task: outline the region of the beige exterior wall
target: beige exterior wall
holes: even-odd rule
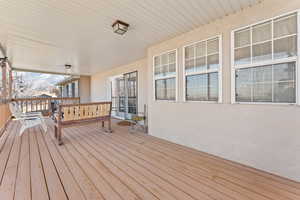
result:
[[[107,77],[134,70],[136,64],[143,73],[139,73],[139,97],[147,98],[149,110],[149,134],[203,151],[259,169],[295,180],[300,182],[300,107],[284,105],[251,105],[231,104],[231,48],[231,30],[295,10],[300,8],[300,0],[285,1],[281,0],[264,0],[262,3],[229,16],[223,18],[192,31],[148,48],[146,63],[139,61],[129,65],[125,65],[108,72],[102,73],[92,76],[91,87],[92,100],[107,100],[110,88]],[[212,37],[217,35],[222,35],[222,68],[222,96],[223,102],[219,104],[194,102],[184,102],[183,85],[183,46],[198,41]],[[153,56],[177,48],[178,56],[178,102],[153,101],[153,70],[152,66]]]
[[[89,76],[80,76],[79,83],[79,94],[81,103],[86,103],[91,101],[91,77]]]
[[[136,71],[138,71],[138,112],[143,112],[144,106],[144,104],[147,104],[147,94],[148,96],[147,89],[147,72],[146,59],[142,59],[132,63],[121,66],[119,66],[110,71],[105,72],[96,74],[97,75],[92,76],[91,81],[91,97],[92,101],[98,101],[111,100],[111,84],[110,79],[111,77],[120,75],[126,73]]]
[[[230,62],[231,30],[298,9],[300,9],[300,0],[294,0],[285,1],[281,0],[266,0],[260,4],[224,18],[204,26],[185,34],[149,48],[148,53],[148,84],[152,85],[152,62],[153,56],[168,50],[178,49],[178,67],[180,76],[178,78],[178,97],[179,102],[175,103],[161,102],[153,102],[153,88],[149,87],[149,108],[150,115],[149,122],[150,134],[162,138],[207,152],[227,159],[232,160],[263,170],[300,181],[300,107],[292,106],[264,105],[231,105],[231,66]],[[223,100],[223,104],[193,103],[183,102],[183,51],[182,46],[214,36],[222,34],[223,48],[223,73],[222,77],[223,81],[222,87]]]

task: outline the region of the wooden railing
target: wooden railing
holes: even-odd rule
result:
[[[11,114],[9,108],[8,103],[3,103],[5,102],[1,103],[0,104],[0,138],[2,134],[5,129],[6,126],[11,117]]]
[[[18,98],[11,100],[15,102],[16,102],[22,112],[26,113],[27,112],[43,112],[44,115],[48,115],[51,114],[52,110],[52,106],[50,105],[69,104],[81,103],[80,102],[80,98],[78,97],[70,98],[72,97],[67,97],[63,98]]]

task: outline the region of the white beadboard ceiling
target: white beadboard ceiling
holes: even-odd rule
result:
[[[234,12],[260,2],[262,0],[22,0],[0,0],[0,42],[6,46],[9,58],[13,63],[13,68],[57,72],[64,72],[64,64],[68,63],[73,65],[73,73],[90,74],[139,59],[145,57],[148,46],[183,33]],[[123,37],[112,32],[111,25],[117,18],[130,24],[130,29]]]

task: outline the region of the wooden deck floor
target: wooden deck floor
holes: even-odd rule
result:
[[[6,131],[0,139],[0,200],[20,199],[25,200],[79,200],[83,199],[90,200],[133,200],[142,199],[149,200],[155,199],[168,200],[172,199],[183,200],[210,200],[217,199],[232,200],[300,200],[300,184],[234,163],[188,148],[146,135],[138,134],[129,134],[126,128],[113,125],[114,133],[106,136],[95,124],[79,127],[64,129],[64,145],[59,147],[53,139],[53,127],[49,126],[48,134],[42,133],[40,128],[32,128],[21,137],[15,136],[20,126],[17,122],[11,122]]]

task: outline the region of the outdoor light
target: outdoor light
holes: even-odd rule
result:
[[[65,64],[65,70],[66,74],[70,74],[71,72],[72,65],[68,64]]]
[[[112,24],[113,30],[115,33],[122,35],[126,33],[128,29],[129,25],[129,24],[126,23],[119,20],[116,21]]]
[[[69,64],[65,64],[65,69],[67,70],[71,69],[72,65]]]

